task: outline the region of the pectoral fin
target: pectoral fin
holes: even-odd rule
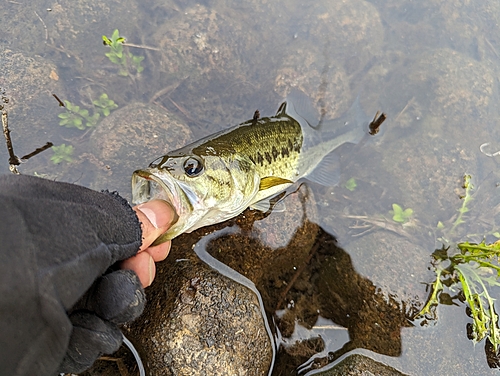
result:
[[[293,181],[288,180],[283,178],[270,176],[271,177],[265,177],[260,180],[259,191],[265,190],[278,185],[285,184],[293,184]]]
[[[269,199],[264,199],[253,204],[249,207],[253,210],[257,210],[262,212],[265,213],[271,210],[274,212],[284,212],[286,209],[284,201],[279,201],[274,203]]]

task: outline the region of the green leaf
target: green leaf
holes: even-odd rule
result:
[[[109,46],[113,43],[112,42],[107,36],[103,35],[102,38],[104,46],[105,45]]]
[[[123,57],[123,47],[120,45],[118,46],[114,49],[114,55],[120,59],[120,62]]]
[[[62,145],[52,147],[53,155],[50,159],[54,164],[58,164],[62,162],[72,162],[73,160],[71,156],[72,156],[74,150],[73,146],[69,145],[67,146],[64,144],[60,144]]]
[[[445,247],[438,249],[436,249],[432,254],[433,258],[436,260],[446,260],[448,259],[448,255],[447,253],[449,248],[443,248]]]
[[[403,210],[402,207],[395,203],[392,204],[393,210],[390,212],[394,215],[392,219],[396,222],[400,223],[404,223],[408,221],[409,217],[413,214],[413,210],[410,208]]]
[[[354,191],[357,186],[356,180],[354,178],[350,178],[345,184],[345,188],[352,192],[353,191]]]
[[[405,218],[409,218],[413,213],[413,209],[409,208],[408,208],[403,211],[402,216]]]

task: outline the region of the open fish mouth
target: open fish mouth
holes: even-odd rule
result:
[[[132,204],[137,205],[155,199],[163,200],[172,206],[175,212],[175,218],[169,230],[158,238],[152,245],[158,245],[179,235],[184,232],[188,231],[196,222],[204,212],[193,213],[194,207],[200,209],[196,195],[188,186],[181,185],[167,174],[160,176],[155,170],[147,169],[135,171],[132,176]]]
[[[136,205],[155,199],[165,200],[175,207],[175,189],[172,184],[168,184],[160,178],[152,173],[145,170],[136,170],[132,176],[132,201],[134,205]]]

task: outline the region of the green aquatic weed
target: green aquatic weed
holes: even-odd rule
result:
[[[113,100],[109,99],[108,94],[104,93],[98,98],[100,99],[95,100],[92,102],[96,107],[99,112],[102,113],[103,116],[107,117],[110,113],[110,112],[115,109],[119,107],[118,106]]]
[[[62,144],[58,146],[53,146],[52,149],[54,153],[52,157],[50,159],[54,164],[58,164],[62,162],[72,162],[73,160],[72,156],[74,149],[72,145],[68,145]]]
[[[57,116],[61,119],[59,124],[68,128],[75,128],[83,130],[87,127],[91,127],[96,125],[100,117],[99,112],[95,112],[90,116],[88,109],[83,109],[67,100],[64,101],[66,111]]]
[[[472,199],[472,195],[471,193],[474,187],[471,182],[471,175],[464,175],[463,181],[464,181],[462,188],[465,189],[465,194],[460,198],[464,200],[463,201],[461,206],[458,210],[459,214],[452,226],[450,233],[453,233],[457,226],[465,222],[464,218],[464,214],[469,211],[468,205]]]
[[[115,29],[110,39],[104,35],[102,36],[103,44],[109,47],[110,51],[105,54],[111,62],[120,66],[118,74],[124,76],[135,73],[141,73],[144,69],[141,64],[145,57],[135,55],[127,51],[124,51],[125,38],[119,35],[119,30]]]
[[[438,305],[443,303],[443,296],[449,296],[448,292],[455,291],[459,285],[462,292],[455,297],[468,305],[467,311],[473,322],[468,325],[468,337],[476,343],[486,338],[491,344],[495,352],[499,351],[500,341],[500,327],[491,292],[492,287],[500,287],[500,267],[499,263],[500,251],[500,240],[488,245],[484,240],[478,244],[463,242],[433,252],[434,266],[436,276],[435,280],[430,286],[430,293],[425,305],[416,317],[418,318],[435,319],[435,311]],[[458,210],[459,214],[448,231],[442,222],[438,222],[438,229],[442,230],[445,236],[444,241],[452,236],[457,226],[465,222],[464,216],[469,210],[468,205],[472,199],[472,192],[471,175],[465,175],[463,187],[465,191],[462,204]],[[500,234],[495,232],[495,236]]]
[[[392,219],[396,222],[401,223],[403,224],[407,222],[412,215],[413,213],[413,209],[409,208],[403,210],[401,206],[395,203],[392,204],[393,210],[389,212],[393,215]]]
[[[352,192],[353,191],[356,189],[357,185],[356,180],[354,178],[350,178],[345,184],[345,188]]]
[[[431,293],[425,305],[420,312],[417,317],[435,318],[435,310],[439,303],[443,303],[441,296],[446,291],[455,289],[456,285],[460,283],[462,294],[462,299],[468,306],[469,315],[472,319],[472,324],[470,324],[469,337],[476,343],[487,337],[496,352],[500,344],[500,328],[498,322],[498,316],[495,310],[494,301],[490,293],[491,288],[499,285],[500,268],[498,264],[498,258],[500,254],[500,242],[487,245],[484,241],[478,245],[467,242],[459,243],[457,246],[460,252],[450,256],[448,254],[449,248],[436,251],[433,256],[437,263],[435,268],[436,274],[435,282],[431,284]],[[444,262],[449,263],[446,268],[441,267]]]
[[[91,101],[95,107],[91,116],[88,110],[80,107],[67,100],[64,101],[66,111],[57,116],[61,119],[59,124],[68,128],[76,128],[82,130],[90,127],[94,127],[99,121],[101,114],[105,117],[109,115],[111,111],[117,108],[118,106],[114,101],[109,98],[107,94],[104,93],[96,100]]]

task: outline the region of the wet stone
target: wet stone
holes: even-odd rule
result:
[[[351,93],[352,83],[349,77],[355,76],[367,68],[372,60],[379,56],[384,38],[384,32],[382,22],[377,9],[370,2],[356,0],[347,2],[304,3],[304,18],[297,21],[296,27],[297,31],[292,42],[287,45],[286,55],[275,79],[275,91],[283,97],[287,95],[293,87],[308,94],[319,112],[323,113],[326,119],[338,117],[348,110],[353,100],[359,93],[360,88],[354,87],[355,91]],[[356,55],[349,52],[356,51]],[[341,51],[350,51],[345,54]]]
[[[362,355],[355,354],[348,357],[331,369],[317,374],[315,375],[326,376],[369,376],[373,375],[382,376],[404,376],[406,375],[393,368],[384,364]]]
[[[51,140],[47,139],[48,129],[53,126],[57,128],[59,107],[57,102],[50,93],[57,93],[62,96],[64,91],[58,76],[58,70],[54,63],[40,57],[31,57],[24,53],[8,49],[0,49],[0,64],[1,70],[0,85],[9,101],[4,107],[8,114],[9,124],[13,144],[16,152],[21,156],[30,152]],[[46,108],[53,108],[52,115],[47,117]]]
[[[135,170],[147,167],[153,160],[167,153],[188,143],[192,138],[190,129],[174,115],[157,106],[139,103],[132,103],[113,112],[100,123],[91,136],[90,143],[90,154],[87,159],[95,166],[95,180],[89,185],[95,189],[101,189],[116,190],[126,198],[130,199],[130,177]]]
[[[271,343],[266,330],[257,297],[245,287],[221,275],[197,259],[193,252],[189,249],[182,250],[174,246],[168,259],[157,266],[157,275],[154,283],[147,291],[148,303],[144,314],[128,328],[127,334],[142,351],[151,376],[161,375],[267,375],[272,355]]]

